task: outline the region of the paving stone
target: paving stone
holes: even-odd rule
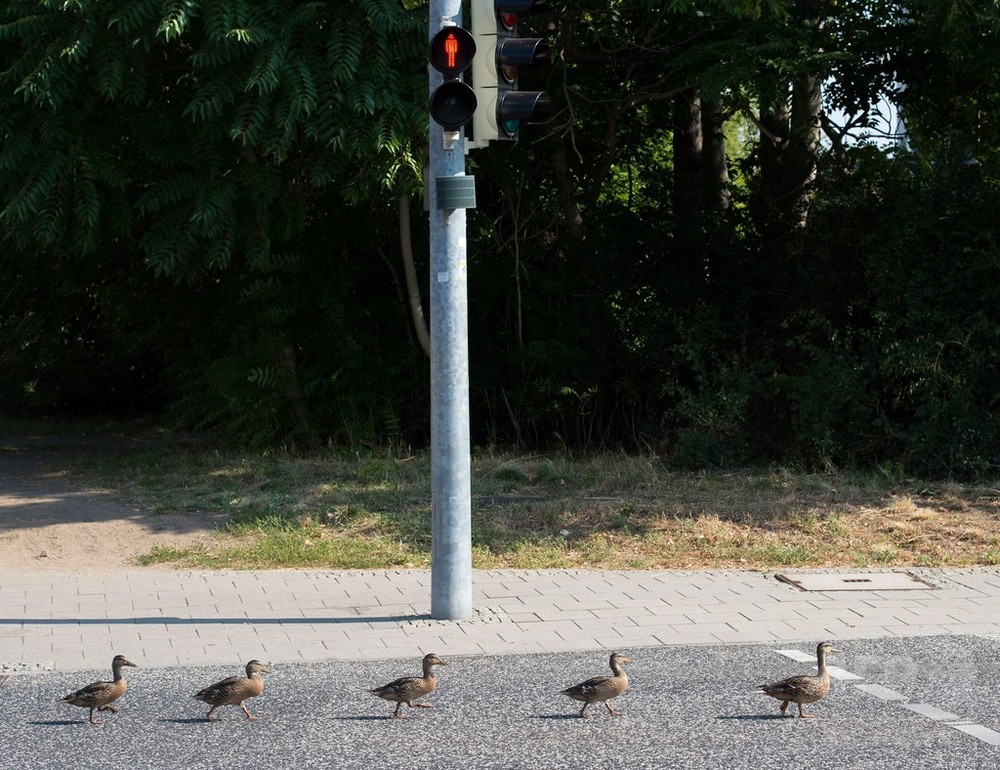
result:
[[[357,654],[369,659],[411,656],[413,647],[446,647],[455,654],[604,649],[668,644],[833,639],[966,633],[1000,635],[1000,576],[995,569],[915,570],[941,590],[906,592],[920,599],[904,599],[892,592],[805,592],[778,584],[768,573],[724,571],[632,572],[513,570],[474,572],[474,619],[457,623],[429,619],[429,571],[364,571],[182,572],[132,571],[108,575],[35,576],[28,574],[0,574],[0,634],[8,659],[52,661],[57,668],[80,667],[105,668],[109,646],[142,645],[155,665],[233,660],[251,652],[289,660],[336,658]]]

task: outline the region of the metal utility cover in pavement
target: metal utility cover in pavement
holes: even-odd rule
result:
[[[778,573],[775,578],[798,588],[803,591],[874,591],[897,590],[922,590],[935,589],[935,586],[909,573],[903,572],[888,572],[884,573],[818,573],[787,575]]]

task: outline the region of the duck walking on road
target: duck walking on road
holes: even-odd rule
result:
[[[826,665],[826,654],[840,651],[833,647],[831,642],[826,641],[819,644],[817,648],[817,659],[818,671],[817,675],[798,675],[769,684],[762,684],[757,688],[768,695],[781,701],[780,711],[784,716],[789,703],[797,703],[800,718],[810,718],[815,715],[804,713],[803,705],[816,702],[828,694],[830,687],[830,678]]]
[[[413,703],[415,699],[425,696],[432,692],[436,686],[436,677],[432,667],[448,665],[434,653],[429,653],[422,659],[422,677],[403,677],[369,691],[379,697],[397,704],[392,718],[402,718],[401,707],[404,703],[409,707],[432,708],[431,704]]]
[[[246,676],[235,676],[229,677],[199,691],[193,697],[212,706],[205,718],[210,721],[214,712],[218,707],[228,705],[239,705],[249,720],[256,720],[244,703],[247,699],[261,695],[264,690],[264,682],[261,673],[270,673],[265,664],[257,660],[252,660],[246,664]]]
[[[89,708],[89,723],[94,724],[99,724],[100,720],[95,720],[94,715],[95,711],[104,711],[117,714],[117,709],[110,705],[124,695],[127,689],[127,684],[121,671],[122,667],[138,667],[121,655],[116,655],[112,662],[113,681],[101,681],[92,683],[78,690],[63,697],[62,701],[75,706]]]
[[[610,707],[609,701],[625,692],[629,684],[628,677],[622,666],[633,661],[617,652],[610,655],[609,664],[614,676],[597,676],[561,691],[564,694],[584,704],[579,713],[581,717],[586,717],[586,709],[591,703],[602,702],[613,717],[621,714]]]

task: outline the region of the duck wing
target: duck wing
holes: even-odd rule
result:
[[[235,676],[231,676],[201,690],[192,697],[194,697],[207,703],[214,703],[242,693],[245,691],[249,692],[252,688],[252,684],[250,680],[245,677]]]
[[[613,681],[613,677],[605,676],[595,676],[562,691],[565,694],[575,698],[588,698],[595,695],[599,695],[612,688]]]
[[[427,694],[434,689],[434,680],[421,677],[403,677],[381,686],[373,689],[369,692],[380,697],[393,700],[397,699],[414,698]]]
[[[773,683],[761,685],[757,688],[774,697],[784,697],[791,698],[821,694],[825,691],[824,681],[821,677],[805,675],[800,675],[787,678]]]
[[[71,704],[84,706],[101,705],[114,699],[118,696],[116,682],[95,682],[65,696],[62,700]]]

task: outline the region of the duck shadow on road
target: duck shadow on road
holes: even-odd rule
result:
[[[63,720],[47,720],[31,721],[27,723],[30,725],[48,727],[61,727],[82,724],[87,724],[86,720],[61,719]]]
[[[185,725],[208,724],[212,724],[220,720],[208,720],[204,717],[191,717],[187,718],[161,718],[159,721],[163,723]]]

